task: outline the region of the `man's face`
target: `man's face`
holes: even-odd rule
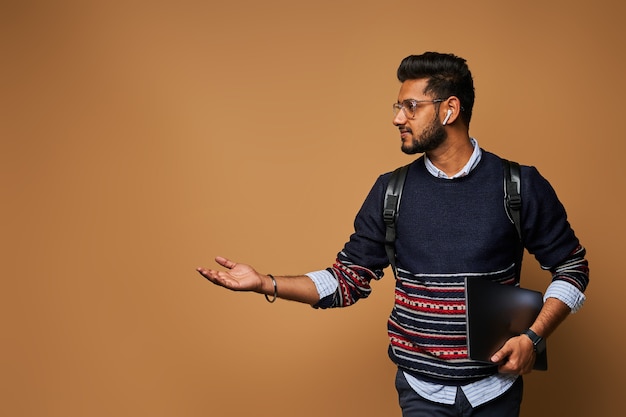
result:
[[[433,99],[438,99],[438,97],[432,97],[428,96],[423,93],[427,83],[427,79],[420,79],[416,80],[408,80],[402,83],[398,97],[398,104],[404,103],[403,109],[398,111],[393,120],[394,125],[399,128],[402,143],[401,148],[404,153],[409,154],[421,153],[431,151],[440,146],[447,139],[447,133],[440,121],[438,115],[438,111],[440,106],[439,102],[432,102]],[[409,108],[410,100],[416,100],[417,102],[414,108],[414,114]]]

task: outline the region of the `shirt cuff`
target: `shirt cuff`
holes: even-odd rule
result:
[[[335,293],[338,287],[338,283],[334,275],[327,270],[323,270],[319,271],[316,271],[305,274],[307,276],[312,280],[316,287],[320,300],[327,296],[331,295]]]
[[[561,280],[556,280],[551,283],[547,289],[544,296],[544,303],[547,298],[555,298],[561,301],[570,307],[572,313],[577,312],[582,306],[586,299],[585,295],[576,287],[569,283]]]

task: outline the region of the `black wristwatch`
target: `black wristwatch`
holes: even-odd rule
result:
[[[538,354],[542,353],[545,351],[546,347],[546,343],[544,338],[538,335],[533,331],[531,329],[527,329],[521,334],[524,334],[529,337],[533,344],[534,351]]]

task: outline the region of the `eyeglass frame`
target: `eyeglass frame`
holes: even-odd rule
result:
[[[420,103],[439,103],[443,102],[448,99],[437,98],[439,99],[428,100],[406,99],[401,102],[397,102],[392,105],[392,109],[393,111],[394,117],[398,115],[398,113],[402,110],[407,118],[414,118]],[[406,102],[414,103],[415,109],[410,116],[407,109],[405,105]]]

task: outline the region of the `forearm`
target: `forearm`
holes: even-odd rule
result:
[[[570,307],[563,302],[555,298],[547,298],[544,303],[543,307],[535,321],[530,328],[537,334],[544,338],[546,338],[556,330],[556,329],[565,319],[569,315],[571,311]]]
[[[583,304],[585,297],[583,293],[587,286],[589,281],[589,269],[587,260],[585,258],[586,251],[583,246],[578,246],[564,261],[552,269],[553,277],[553,281],[546,292],[544,305],[539,315],[531,327],[533,331],[544,338],[548,337],[569,314],[578,310]]]
[[[584,292],[589,282],[589,269],[588,262],[585,258],[586,251],[582,246],[578,246],[562,263],[552,268],[545,268],[551,270],[552,274],[552,282],[546,291],[543,299],[556,298],[568,305],[572,313],[578,311],[582,306],[586,298]]]

